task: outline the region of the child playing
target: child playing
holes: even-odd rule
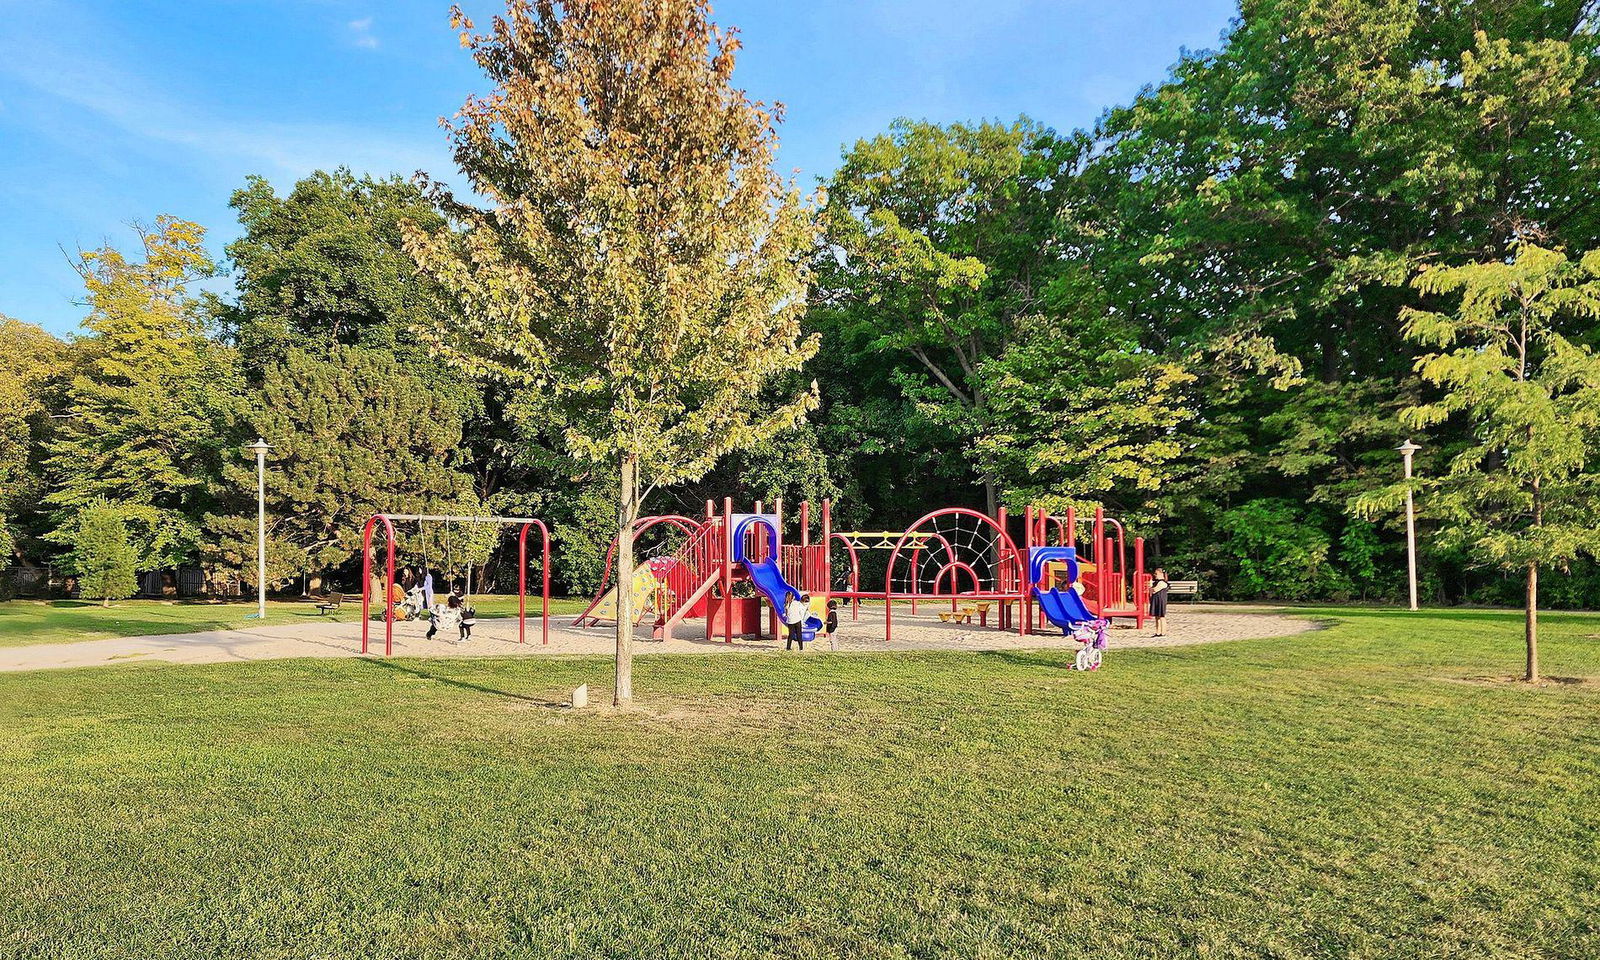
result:
[[[803,625],[809,613],[809,599],[805,594],[791,593],[783,611],[783,620],[787,627],[786,650],[797,643],[803,652],[804,646]]]
[[[458,627],[462,626],[461,605],[461,599],[453,592],[442,602],[437,602],[432,609],[432,616],[426,638],[431,640],[442,625],[454,625]],[[463,628],[462,633],[466,632]]]
[[[468,605],[464,597],[452,597],[459,603],[459,620],[460,642],[465,642],[471,639],[472,630],[476,622],[476,612],[474,608]]]
[[[1165,635],[1170,586],[1165,569],[1158,566],[1154,573],[1149,596],[1149,615],[1154,619],[1154,635],[1160,637]]]

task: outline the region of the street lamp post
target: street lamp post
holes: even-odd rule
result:
[[[1418,610],[1418,601],[1415,528],[1414,515],[1414,500],[1410,482],[1413,475],[1413,454],[1421,448],[1409,439],[1396,449],[1403,456],[1404,474],[1406,482],[1406,524],[1408,559],[1409,604],[1412,611]]]
[[[258,611],[256,617],[263,620],[266,612],[265,505],[265,457],[270,448],[264,440],[259,439],[245,449],[255,454],[257,471],[258,515],[257,562]]]

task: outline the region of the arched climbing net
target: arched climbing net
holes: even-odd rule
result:
[[[890,595],[904,597],[997,596],[1018,593],[1023,577],[1023,564],[1012,541],[993,520],[974,511],[952,509],[932,512],[896,538],[885,583]]]

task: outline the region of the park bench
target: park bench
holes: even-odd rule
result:
[[[1181,581],[1169,581],[1169,587],[1168,591],[1169,597],[1181,596],[1189,596],[1197,599],[1199,592],[1199,582],[1195,580],[1189,580]]]
[[[316,606],[320,615],[325,615],[337,610],[341,607],[344,597],[343,593],[335,592],[326,594],[316,600]]]

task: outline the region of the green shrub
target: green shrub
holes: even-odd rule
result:
[[[117,510],[103,503],[86,509],[80,514],[70,562],[78,577],[80,592],[83,597],[100,599],[107,604],[112,600],[132,596],[136,591],[136,554],[131,542],[126,522]]]

